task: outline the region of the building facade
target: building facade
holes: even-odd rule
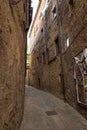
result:
[[[24,0],[24,19],[25,19],[24,23],[25,27],[25,31],[28,32],[32,19],[32,15],[33,11],[32,5],[31,7],[32,1],[30,0]]]
[[[87,80],[87,68],[86,64],[87,52],[87,10],[87,4],[86,0],[80,1],[82,0],[64,0],[66,1],[60,0],[45,0],[47,1],[41,0],[39,3],[35,18],[32,25],[30,32],[30,41],[31,51],[30,72],[30,78],[29,80],[31,85],[38,88],[51,93],[58,97],[63,99],[65,100],[82,114],[87,118],[87,111],[86,113],[87,105],[87,94],[86,90]]]

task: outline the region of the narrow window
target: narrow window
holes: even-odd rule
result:
[[[43,33],[43,27],[41,30],[41,33]]]
[[[60,50],[59,45],[59,39],[58,36],[55,40],[56,53],[57,56],[60,52],[59,48]]]
[[[55,5],[52,11],[53,17],[53,21],[56,16],[57,16],[56,11],[56,7]]]
[[[74,1],[73,0],[69,0],[69,4],[72,5],[73,5]]]
[[[39,57],[37,57],[37,62],[39,62]]]
[[[25,7],[25,3],[23,4],[24,12],[26,11]]]
[[[69,37],[66,37],[65,48],[66,50],[68,48],[70,44],[70,40]]]
[[[45,52],[43,52],[42,57],[42,63],[45,64],[46,63],[45,58]]]

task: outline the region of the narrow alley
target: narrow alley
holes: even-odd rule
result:
[[[25,102],[24,115],[22,123],[21,130],[87,130],[87,120],[84,119],[79,113],[66,103],[63,102],[63,101],[48,93],[41,91],[30,86],[26,86],[25,91]]]
[[[87,0],[0,0],[0,130],[87,130]]]

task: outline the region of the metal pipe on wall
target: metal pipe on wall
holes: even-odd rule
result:
[[[58,39],[59,45],[60,55],[61,69],[61,81],[63,92],[64,97],[64,101],[66,101],[65,93],[65,89],[64,76],[64,72],[63,61],[62,50],[61,41],[60,28],[60,17],[59,8],[59,4],[58,0],[56,0],[56,10],[57,12],[56,11],[57,15],[58,29],[58,33],[59,41]]]

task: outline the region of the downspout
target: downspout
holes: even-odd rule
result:
[[[45,16],[44,14],[45,20],[45,43],[46,47],[47,59],[47,63],[49,63],[49,58],[48,45],[48,37],[47,24],[47,13],[46,15],[47,11],[45,9]]]
[[[47,10],[45,10],[45,40],[46,52],[47,57],[46,58],[46,64],[50,63],[49,62],[49,55],[48,42],[48,35],[47,22]],[[47,85],[48,87],[48,91],[51,92],[50,84],[49,80],[50,82],[49,73],[49,68],[47,73],[48,75],[48,81]]]
[[[60,23],[60,18],[59,5],[58,0],[56,0],[56,6],[57,16],[58,28],[58,32],[59,42],[58,40],[59,44],[60,55],[61,69],[61,82],[63,91],[64,101],[66,101],[65,92],[65,88],[64,77],[64,73],[63,60],[62,52],[61,39],[60,29],[60,25],[61,21]]]
[[[27,35],[28,29],[26,28],[27,24],[27,0],[24,2],[25,9],[26,7],[25,12],[25,78],[26,76],[26,60],[27,48]]]

